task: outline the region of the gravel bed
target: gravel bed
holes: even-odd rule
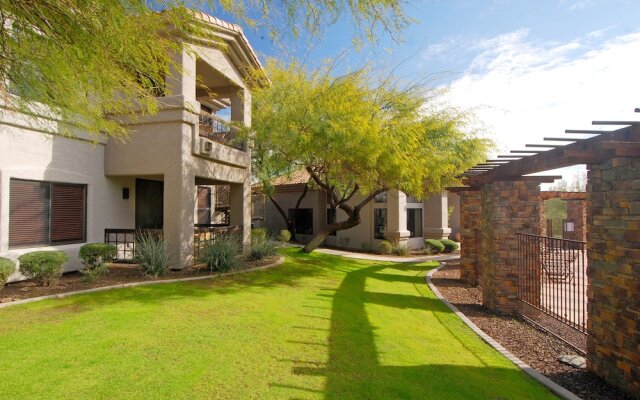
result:
[[[624,400],[633,399],[619,390],[609,385],[594,374],[584,369],[575,368],[562,363],[557,360],[560,355],[571,354],[579,354],[574,349],[555,337],[541,330],[519,317],[513,316],[497,315],[482,306],[482,289],[465,285],[460,279],[460,271],[458,262],[448,262],[446,266],[434,274],[432,281],[446,299],[453,304],[482,330],[520,359],[541,373],[585,400]]]

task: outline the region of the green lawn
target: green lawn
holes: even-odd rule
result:
[[[530,379],[471,332],[447,307],[437,300],[424,282],[424,274],[434,264],[398,264],[355,260],[320,254],[304,255],[293,249],[286,249],[287,261],[274,269],[197,282],[147,286],[76,296],[0,310],[0,399],[122,399],[133,398],[166,399],[250,399],[531,399],[554,398],[545,388]]]

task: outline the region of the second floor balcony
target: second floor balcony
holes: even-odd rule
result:
[[[242,151],[246,151],[246,142],[242,139],[238,133],[238,129],[234,127],[228,122],[212,114],[201,112],[199,116],[199,136],[206,139],[229,146]]]

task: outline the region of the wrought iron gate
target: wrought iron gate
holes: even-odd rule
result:
[[[587,278],[586,273],[587,265],[586,242],[518,233],[519,286],[518,297],[521,304],[521,314],[528,318],[533,320],[557,335],[562,337],[566,331],[562,326],[571,328],[582,334],[586,334],[587,322]]]

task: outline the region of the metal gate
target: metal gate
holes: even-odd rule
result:
[[[556,335],[566,340],[568,336],[576,337],[575,332],[586,335],[587,323],[587,277],[586,273],[587,265],[586,242],[518,233],[519,286],[518,299],[521,304],[520,311],[523,316],[537,323]],[[570,340],[571,345],[583,347],[575,344],[575,340]]]

